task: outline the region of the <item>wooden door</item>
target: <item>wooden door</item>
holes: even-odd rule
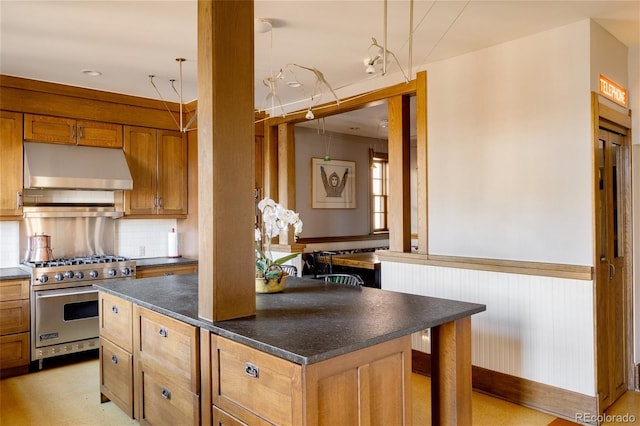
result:
[[[129,191],[125,191],[125,214],[130,215],[151,215],[156,214],[156,207],[157,203],[156,192],[157,146],[157,131],[154,129],[128,126],[125,126],[124,135],[124,150],[127,161],[133,180],[133,190]]]
[[[4,111],[0,111],[0,170],[2,170],[2,178],[0,181],[0,217],[13,218],[22,216],[21,199],[23,183],[23,165],[22,142],[23,127],[22,114],[13,112]]]
[[[597,153],[598,175],[596,192],[597,196],[596,221],[597,225],[596,246],[597,251],[596,278],[596,342],[597,386],[600,414],[612,404],[627,389],[626,336],[626,323],[625,319],[627,310],[626,276],[628,272],[626,267],[628,212],[628,175],[630,171],[628,151],[624,135],[601,128],[599,129]]]
[[[158,174],[157,178],[158,186],[158,213],[166,215],[187,215],[187,141],[185,135],[178,131],[158,130]]]

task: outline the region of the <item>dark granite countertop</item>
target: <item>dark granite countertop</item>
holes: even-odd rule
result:
[[[140,258],[132,259],[136,261],[136,267],[156,267],[177,265],[190,264],[197,264],[198,260],[196,259],[180,257],[179,258],[161,257],[157,257],[153,258]]]
[[[0,268],[0,280],[19,279],[23,279],[31,277],[30,273],[20,268],[16,267],[10,267],[8,268]]]
[[[256,295],[256,316],[212,323],[197,316],[198,302],[197,275],[191,274],[123,281],[111,281],[94,285],[94,287],[171,317],[208,330],[214,333],[262,351],[299,364],[311,364],[471,315],[486,310],[485,305],[414,295],[377,289],[329,284],[316,280],[289,277],[285,291],[281,293]]]

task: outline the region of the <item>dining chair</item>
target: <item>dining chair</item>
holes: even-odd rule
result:
[[[293,265],[288,265],[284,264],[286,265],[280,265],[280,266],[284,272],[285,272],[290,276],[294,277],[298,276],[297,267]]]
[[[318,278],[320,275],[329,274],[333,273],[333,256],[337,253],[330,251],[316,250],[313,252],[314,262],[314,278]]]
[[[364,286],[364,280],[360,276],[356,274],[338,273],[333,273],[329,274],[318,275],[317,279],[323,279],[325,282],[330,283],[342,284],[356,286]]]

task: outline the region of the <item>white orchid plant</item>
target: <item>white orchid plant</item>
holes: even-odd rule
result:
[[[303,224],[299,217],[299,214],[291,210],[285,208],[270,198],[264,198],[258,204],[258,208],[262,215],[262,229],[255,227],[256,255],[256,267],[258,272],[257,276],[266,280],[273,279],[281,279],[283,272],[280,265],[296,257],[300,253],[293,253],[274,260],[271,251],[271,240],[278,236],[290,226],[294,228],[294,233],[295,239],[302,232]],[[264,234],[264,248],[262,247],[261,242]]]

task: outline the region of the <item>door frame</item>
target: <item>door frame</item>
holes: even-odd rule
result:
[[[598,184],[597,180],[598,160],[598,148],[599,130],[603,121],[609,124],[610,130],[619,132],[623,130],[626,134],[624,148],[624,171],[625,181],[621,183],[625,187],[626,197],[623,213],[625,217],[623,229],[624,243],[623,247],[624,253],[624,262],[626,273],[623,278],[624,294],[624,343],[626,378],[627,389],[633,389],[635,385],[635,369],[633,357],[634,338],[633,331],[633,278],[634,274],[633,267],[632,191],[631,182],[632,171],[631,156],[631,110],[627,115],[607,105],[597,93],[592,92],[592,144],[594,155],[593,162],[594,180],[593,184],[594,210],[594,272],[593,276],[594,282],[594,301],[596,297],[596,289],[598,285],[598,269],[601,264],[597,251],[598,226],[597,221],[597,211],[598,203],[596,189]],[[595,356],[596,386],[597,391],[597,376],[598,366],[597,339],[594,343]],[[594,303],[594,319],[597,319],[597,308]],[[598,394],[595,396],[598,403],[598,411],[602,412],[599,402]],[[594,329],[595,338],[598,338],[595,327]]]

